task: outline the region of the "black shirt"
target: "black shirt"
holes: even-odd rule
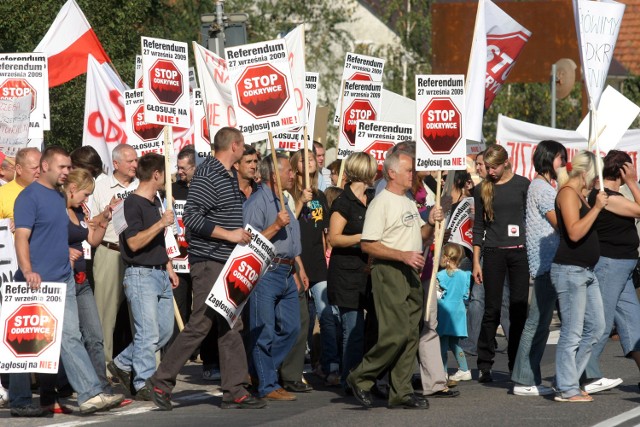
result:
[[[318,190],[313,195],[312,200],[304,205],[298,218],[300,229],[302,250],[301,255],[302,262],[310,283],[322,282],[327,280],[327,267],[324,249],[323,238],[324,233],[329,225],[329,211],[327,201],[323,192]]]
[[[120,251],[123,259],[126,264],[140,265],[145,266],[154,266],[165,265],[169,259],[167,255],[164,237],[164,233],[162,231],[156,234],[153,238],[146,246],[135,252],[130,249],[126,240],[151,227],[161,219],[162,206],[158,197],[154,198],[153,202],[137,194],[133,193],[124,202],[124,213],[127,224],[127,228],[119,235],[120,247]]]
[[[595,222],[595,227],[597,231],[600,245],[600,255],[608,258],[617,259],[634,259],[638,257],[638,251],[639,239],[635,225],[635,219],[631,217],[620,216],[603,208],[600,212]],[[594,189],[589,195],[589,203],[594,206],[598,191]],[[609,197],[624,197],[621,193],[604,188]]]
[[[179,180],[172,184],[172,193],[174,200],[181,200],[186,201],[188,195],[189,189],[188,185],[185,181]]]
[[[595,226],[592,226],[585,236],[577,242],[571,241],[567,234],[561,211],[557,203],[557,196],[556,198],[555,207],[560,237],[560,241],[558,249],[554,258],[553,263],[567,265],[574,265],[586,268],[593,268],[598,261],[600,254],[600,247],[598,239],[598,233]],[[591,210],[581,199],[581,205],[578,217],[583,218]],[[563,190],[566,191],[574,191],[572,190]]]
[[[328,271],[328,297],[330,304],[352,309],[360,309],[364,307],[368,276],[366,269],[368,257],[361,249],[359,244],[345,248],[332,248]],[[356,235],[362,233],[367,208],[374,196],[375,190],[371,189],[366,191],[367,206],[365,206],[352,192],[349,183],[344,187],[344,192],[337,197],[332,206],[332,216],[335,212],[340,215],[347,221],[343,230],[342,235]]]
[[[88,230],[87,225],[84,221],[84,214],[81,207],[73,209],[79,222],[79,225],[74,224],[70,218],[68,228],[68,236],[69,247],[80,251],[82,254],[74,263],[74,273],[82,272],[86,272],[86,262],[82,245],[82,242],[88,238]]]

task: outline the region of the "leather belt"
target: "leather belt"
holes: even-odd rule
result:
[[[140,268],[144,268],[158,270],[166,271],[166,264],[158,265],[144,265],[128,264],[127,267]]]
[[[295,260],[290,258],[283,258],[275,257],[271,262],[283,265],[294,266],[295,264]]]
[[[99,243],[109,249],[120,252],[120,248],[118,244],[115,244],[110,242],[106,242],[102,241],[104,242]]]

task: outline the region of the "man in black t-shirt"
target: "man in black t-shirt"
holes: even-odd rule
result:
[[[132,343],[108,364],[109,371],[120,379],[125,386],[129,386],[131,392],[137,400],[151,400],[150,387],[145,385],[146,380],[152,376],[156,369],[155,353],[167,343],[173,330],[173,300],[172,288],[178,286],[178,278],[167,255],[164,235],[166,227],[172,226],[174,222],[173,210],[169,209],[163,212],[162,204],[156,193],[164,188],[165,176],[164,157],[150,152],[139,159],[136,175],[140,181],[138,188],[124,201],[124,216],[128,227],[119,235],[120,253],[125,263],[124,288],[135,326],[135,335]]]

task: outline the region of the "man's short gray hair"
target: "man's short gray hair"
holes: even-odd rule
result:
[[[135,149],[130,145],[126,144],[118,144],[112,151],[112,161],[119,162],[122,160],[123,154],[126,150],[133,150],[135,153]]]
[[[272,156],[269,154],[264,157],[259,163],[259,170],[262,182],[271,182],[271,177],[275,172],[273,160]],[[289,160],[288,157],[283,154],[277,153],[275,157],[279,160],[282,159]],[[277,167],[280,167],[279,163]]]
[[[413,159],[414,156],[409,152],[400,150],[396,151],[388,154],[384,162],[383,167],[383,175],[386,181],[390,181],[389,172],[392,170],[397,172],[399,166],[400,160],[400,156],[407,156]]]

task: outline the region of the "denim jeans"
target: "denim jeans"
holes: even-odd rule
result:
[[[440,338],[440,343],[442,360],[445,372],[448,372],[448,351],[451,351],[453,353],[455,358],[458,365],[458,369],[462,371],[467,371],[469,370],[466,358],[463,350],[459,345],[460,338],[458,337],[442,335]]]
[[[340,360],[339,358],[337,334],[338,328],[338,320],[337,322],[338,311],[337,307],[330,305],[328,300],[327,289],[327,281],[313,283],[310,287],[309,290],[314,302],[320,325],[320,333],[322,348],[320,362],[323,372],[327,374],[338,369]]]
[[[272,391],[281,387],[278,382],[278,369],[295,343],[300,329],[300,315],[298,291],[292,275],[292,267],[280,264],[272,264],[258,283],[249,300],[250,315],[251,359],[251,371],[259,378],[258,395],[263,397]]]
[[[109,390],[109,385],[104,367],[105,359],[103,340],[102,329],[94,296],[88,281],[86,279],[84,283],[75,285],[80,329],[83,343],[102,386],[103,390]]]
[[[599,365],[599,358],[606,345],[614,323],[615,323],[624,355],[628,356],[630,352],[640,350],[640,304],[632,280],[632,273],[636,265],[637,259],[616,259],[600,257],[594,271],[600,285],[600,289],[604,311],[604,331],[593,348],[592,354],[585,370],[586,379],[598,379],[602,377]]]
[[[512,376],[513,383],[529,386],[540,385],[542,380],[540,368],[540,364],[549,334],[549,329],[557,299],[557,293],[551,281],[550,273],[548,272],[534,278],[534,288],[527,319],[522,334]]]
[[[87,400],[103,392],[102,386],[93,366],[90,358],[82,342],[79,321],[75,282],[74,275],[70,273],[66,281],[66,291],[61,348],[61,357],[69,382],[77,394],[78,404],[82,404]],[[29,374],[12,374],[10,384],[10,404],[15,407],[30,405],[32,400],[31,394]]]
[[[551,269],[551,280],[557,292],[562,320],[560,335],[556,350],[556,385],[563,398],[568,398],[580,394],[579,379],[587,364],[591,355],[593,347],[604,332],[604,313],[598,280],[593,270],[577,266],[557,264],[553,263]]]
[[[362,360],[364,353],[364,342],[365,320],[363,310],[345,308],[339,307],[340,316],[342,328],[342,342],[343,346],[342,357],[342,366],[341,383],[344,387],[346,384],[346,378],[352,369],[356,367]]]
[[[156,360],[155,353],[163,347],[171,337],[174,322],[172,292],[170,280],[167,271],[148,268],[126,267],[124,278],[124,291],[132,314],[135,333],[132,342],[114,359],[114,363],[121,369],[133,373],[133,384],[135,389],[139,390],[144,387],[146,379],[150,378],[156,370]]]

